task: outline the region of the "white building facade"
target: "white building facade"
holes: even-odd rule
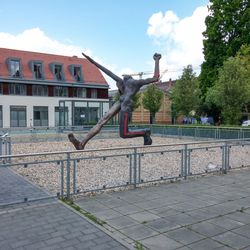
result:
[[[94,124],[109,110],[108,88],[109,86],[99,70],[85,59],[75,57],[70,57],[32,52],[4,49],[0,48],[0,128],[50,127],[63,126],[80,126],[85,125]]]

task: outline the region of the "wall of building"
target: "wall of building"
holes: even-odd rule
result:
[[[2,106],[3,126],[5,128],[9,128],[10,126],[10,107],[13,106],[26,106],[26,115],[27,127],[33,127],[33,107],[36,106],[47,106],[48,108],[48,126],[51,127],[55,127],[55,107],[59,107],[59,101],[61,100],[72,101],[87,101],[106,102],[109,100],[105,99],[90,99],[76,98],[54,97],[48,97],[32,96],[0,95],[0,106]],[[107,104],[106,106],[105,105],[106,109],[108,108]],[[103,110],[106,111],[108,110]]]
[[[156,114],[156,118],[155,122],[159,124],[170,124],[172,123],[171,110],[171,102],[169,99],[168,95],[164,94],[164,96],[160,110]],[[146,124],[150,123],[150,114],[148,110],[144,109],[142,104],[133,112],[132,121],[132,122],[137,123],[142,123]]]

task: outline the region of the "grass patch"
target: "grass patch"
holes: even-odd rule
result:
[[[243,213],[245,209],[244,207],[240,207],[242,208],[238,210],[239,212]]]
[[[60,198],[60,200],[71,207],[75,210],[77,211],[95,223],[102,226],[105,224],[106,224],[106,222],[99,219],[92,214],[84,210],[80,207],[74,203],[72,199]]]
[[[139,242],[137,241],[135,241],[135,249],[138,250],[143,250],[144,249],[143,245]]]

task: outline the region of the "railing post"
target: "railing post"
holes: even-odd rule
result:
[[[183,150],[184,156],[183,155],[184,158],[183,160],[184,164],[184,175],[185,181],[187,179],[187,175],[188,165],[188,155],[187,144],[185,144],[184,147],[184,152]]]
[[[70,153],[67,153],[67,172],[66,183],[67,187],[66,185],[67,194],[65,195],[67,195],[67,199],[71,198],[70,197]]]
[[[226,141],[223,147],[222,145],[222,169],[224,174],[226,174],[229,168],[229,146],[228,146]]]
[[[130,163],[129,168],[129,184],[133,183],[132,182],[132,154],[130,154],[129,157],[129,165]]]
[[[134,188],[136,188],[136,183],[137,179],[136,181],[137,177],[137,150],[138,149],[134,148]]]
[[[73,171],[73,193],[76,194],[77,192],[77,160],[74,160]]]
[[[65,162],[61,161],[61,197],[65,196],[64,195],[64,163]]]

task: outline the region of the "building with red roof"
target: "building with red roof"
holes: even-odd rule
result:
[[[57,55],[17,50],[0,48],[0,127],[6,128],[13,127],[34,127],[45,126],[49,127],[62,126],[78,126],[95,123],[109,108],[108,90],[109,86],[99,69],[84,58]]]

